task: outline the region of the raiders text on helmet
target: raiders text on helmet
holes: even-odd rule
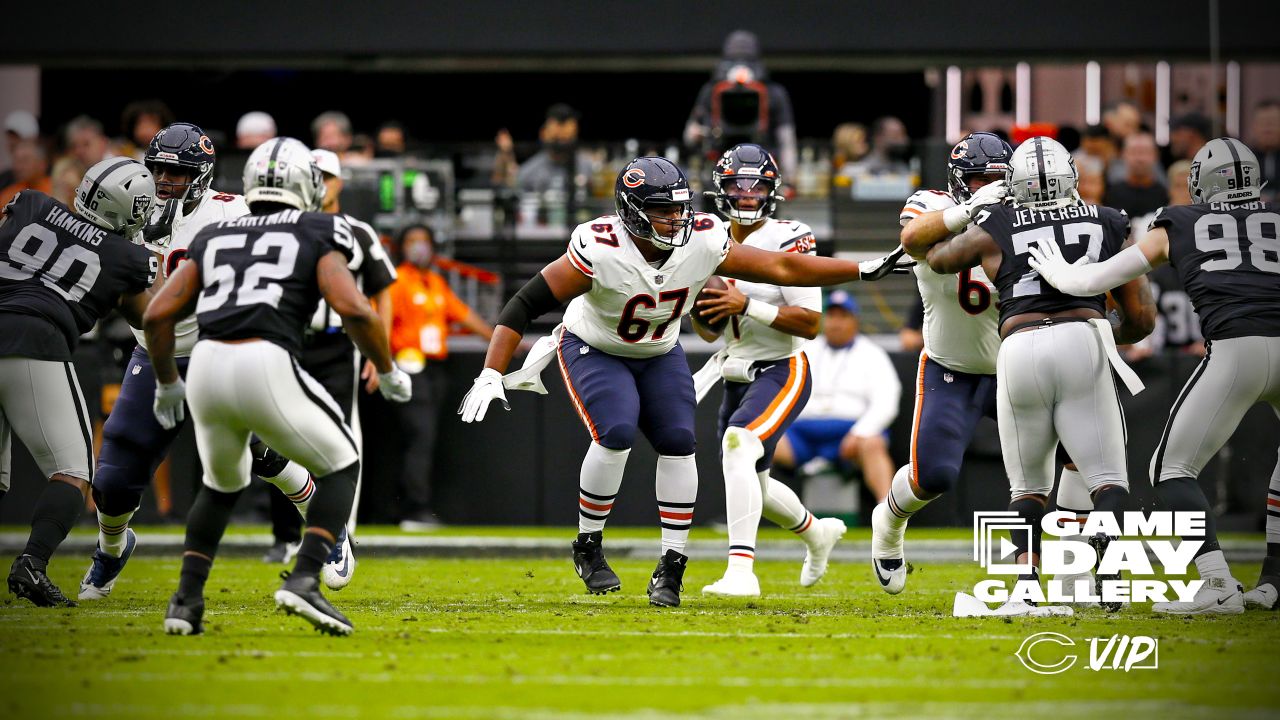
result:
[[[324,188],[322,174],[316,165],[308,147],[296,139],[285,137],[277,137],[262,144],[253,151],[245,165],[243,177],[246,202],[252,207],[255,202],[268,202],[279,203],[304,211],[317,211],[322,201]]]
[[[1239,202],[1259,199],[1263,181],[1259,163],[1254,153],[1240,141],[1228,136],[1211,140],[1197,152],[1193,159],[1188,177],[1188,191],[1195,203],[1225,202]]]
[[[86,172],[75,194],[74,206],[77,213],[98,226],[130,238],[142,228],[151,213],[154,204],[155,184],[151,173],[143,164],[131,159],[115,157],[100,161]]]
[[[1024,141],[1014,152],[1010,161],[1010,195],[1016,205],[1037,210],[1047,210],[1064,207],[1078,203],[1079,199],[1077,192],[1078,176],[1072,156],[1060,143],[1048,137],[1038,136]]]

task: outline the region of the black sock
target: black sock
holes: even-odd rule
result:
[[[1187,477],[1181,477],[1160,481],[1154,486],[1160,508],[1164,510],[1178,512],[1204,512],[1204,538],[1183,538],[1186,539],[1202,539],[1203,543],[1196,557],[1221,549],[1216,534],[1216,518],[1203,492],[1195,479]]]
[[[79,487],[60,481],[49,481],[36,502],[31,523],[31,533],[23,554],[32,556],[46,565],[53,553],[66,537],[81,515],[85,505],[85,499]]]
[[[359,461],[346,468],[322,477],[315,479],[316,488],[309,505],[306,518],[306,527],[322,529],[328,532],[336,539],[345,527],[349,518],[355,495],[356,481],[359,471]]]
[[[1010,532],[1011,539],[1016,547],[1019,557],[1024,553],[1031,552],[1037,560],[1040,554],[1042,529],[1041,523],[1046,511],[1047,498],[1029,495],[1024,495],[1012,501],[1008,509],[1018,512],[1020,519],[1032,528],[1030,548],[1026,546],[1026,539],[1022,533]]]
[[[237,500],[242,491],[227,493],[214,490],[206,486],[202,486],[188,514],[187,527],[184,550],[199,553],[211,559],[216,556],[217,550]]]
[[[313,577],[318,575],[320,570],[332,551],[334,543],[313,532],[305,532],[297,556],[293,572],[300,575]]]
[[[1267,550],[1266,554],[1267,558],[1273,558],[1280,559],[1280,542],[1269,542],[1267,545]]]
[[[7,492],[7,490],[0,489],[0,501],[2,501],[4,497]]]
[[[1094,511],[1112,513],[1118,516],[1125,510],[1128,504],[1129,493],[1126,488],[1116,485],[1104,485],[1092,494],[1094,505]],[[1120,521],[1119,516],[1116,520]]]
[[[186,554],[183,558],[178,590],[178,594],[185,598],[203,598],[203,589],[211,571],[212,560],[203,556],[191,554]]]
[[[1270,580],[1274,583],[1278,583],[1278,589],[1280,589],[1280,556],[1268,556],[1263,560],[1260,578]]]

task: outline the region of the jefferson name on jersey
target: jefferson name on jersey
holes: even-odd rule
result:
[[[788,358],[799,353],[805,342],[804,338],[785,333],[746,317],[734,316],[726,329],[725,338],[729,356],[755,361],[778,360]],[[742,244],[773,252],[789,252],[816,255],[816,242],[809,226],[800,222],[767,218],[764,224],[749,235]],[[741,280],[729,280],[748,298],[776,306],[794,306],[820,312],[822,308],[821,287],[787,287]]]
[[[664,354],[675,346],[680,332],[680,318],[690,310],[692,301],[729,252],[731,240],[722,221],[713,215],[695,212],[689,243],[675,249],[659,267],[655,268],[641,254],[617,216],[604,216],[578,226],[572,234],[567,253],[572,265],[593,280],[591,291],[571,301],[565,313],[564,326],[593,348],[624,357],[651,357]]]

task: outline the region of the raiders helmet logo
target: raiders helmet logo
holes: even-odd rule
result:
[[[622,179],[624,186],[631,188],[640,187],[644,182],[645,178],[645,174],[643,170],[639,168],[632,168],[625,172]]]
[[[133,199],[132,217],[137,218],[141,218],[145,216],[149,209],[152,203],[152,198],[148,195],[136,195]]]

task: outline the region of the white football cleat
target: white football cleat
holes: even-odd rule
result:
[[[827,571],[830,555],[833,549],[847,531],[845,523],[838,518],[822,518],[815,521],[816,526],[802,536],[807,546],[806,556],[801,568],[800,583],[802,587],[810,587],[820,581]],[[813,534],[813,540],[808,538]]]
[[[1087,570],[1081,573],[1057,574],[1052,579],[1059,583],[1063,591],[1074,596],[1078,588],[1088,594],[1093,593],[1095,586],[1095,577],[1091,571]],[[1069,603],[1078,607],[1098,607],[1098,601],[1087,600]]]
[[[702,593],[706,595],[726,597],[759,597],[761,593],[758,579],[753,571],[742,569],[728,569],[723,577],[715,582],[702,588]]]
[[[350,533],[344,528],[328,559],[321,569],[321,578],[324,584],[328,589],[336,591],[344,588],[350,583],[354,573],[356,562],[352,549]]]
[[[890,594],[898,594],[904,589],[907,579],[907,571],[904,552],[905,523],[899,528],[894,528],[891,523],[892,513],[886,502],[881,502],[872,511],[872,542],[871,561],[875,577],[884,591]]]
[[[1190,602],[1174,602],[1154,603],[1152,609],[1155,613],[1182,615],[1224,614],[1239,614],[1244,612],[1244,597],[1242,585],[1232,577],[1209,577]]]
[[[1276,610],[1280,605],[1277,601],[1280,597],[1280,593],[1274,584],[1267,582],[1259,585],[1242,596],[1246,607],[1268,610]]]
[[[1009,600],[991,613],[992,616],[1003,617],[1023,616],[1030,617],[1073,616],[1074,612],[1072,608],[1064,605],[1051,605],[1041,606],[1031,605],[1022,601],[1015,601]]]

